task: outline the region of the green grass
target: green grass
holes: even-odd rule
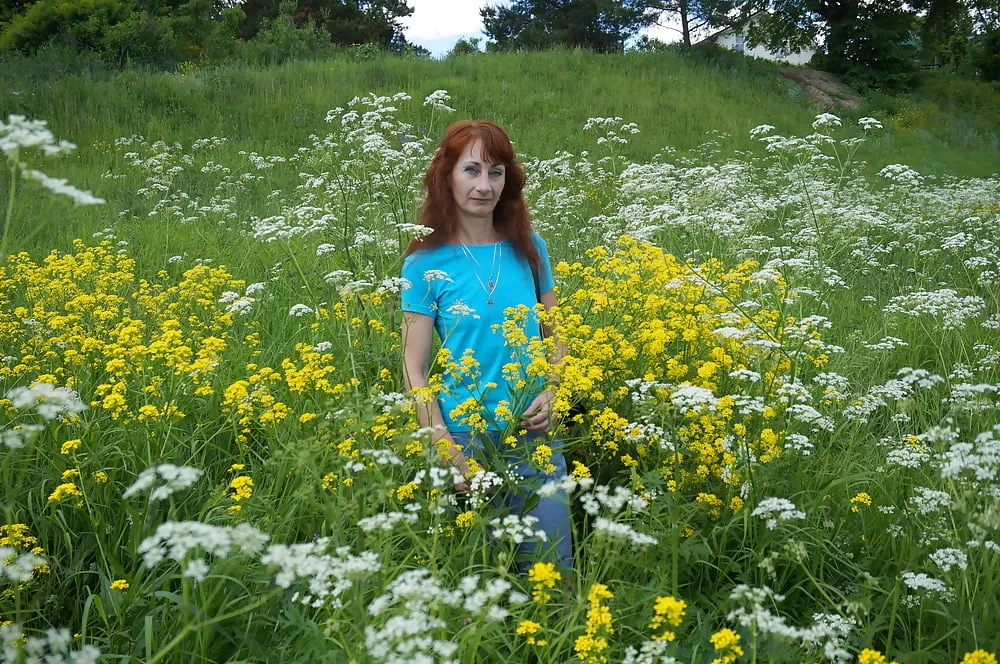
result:
[[[17,449],[0,448],[0,524],[26,523],[52,568],[21,587],[0,586],[0,622],[13,618],[35,636],[48,625],[64,626],[120,661],[371,661],[362,629],[382,625],[366,608],[403,571],[425,566],[448,588],[473,571],[532,592],[525,577],[509,572],[486,524],[501,508],[483,507],[476,526],[461,532],[451,510],[385,531],[363,532],[357,521],[404,506],[399,491],[434,461],[410,450],[413,412],[391,405],[400,387],[399,312],[395,295],[340,291],[322,276],[355,260],[354,275],[376,284],[399,273],[399,232],[390,221],[412,219],[424,157],[388,161],[344,147],[296,152],[314,134],[347,140],[323,117],[366,91],[411,93],[383,136],[391,145],[407,122],[433,146],[451,116],[433,112],[419,103],[433,89],[449,89],[460,117],[490,117],[504,124],[527,159],[572,151],[557,172],[532,165],[531,208],[555,259],[582,262],[558,280],[566,308],[580,317],[567,331],[575,361],[602,372],[594,386],[562,386],[595,411],[565,433],[569,453],[612,486],[659,492],[646,511],[619,517],[661,543],[642,550],[597,536],[579,519],[577,577],[549,605],[521,605],[505,623],[485,623],[441,602],[427,610],[448,623],[433,635],[457,642],[462,662],[573,662],[572,642],[586,632],[588,586],[606,582],[614,593],[610,662],[649,637],[653,597],[670,593],[689,605],[670,654],[693,664],[716,659],[708,637],[725,626],[739,629],[746,661],[821,663],[824,651],[736,625],[725,616],[744,602],[729,597],[738,584],[768,585],[787,599],[766,606],[798,629],[813,624],[817,611],[854,619],[846,649],[879,648],[896,661],[953,664],[976,647],[998,651],[997,552],[969,541],[998,541],[996,482],[940,475],[938,463],[954,441],[973,441],[996,422],[996,394],[953,399],[955,387],[998,383],[996,338],[997,182],[888,181],[871,176],[886,164],[908,163],[924,174],[984,176],[997,170],[997,152],[946,125],[953,120],[986,136],[995,131],[973,86],[967,103],[873,98],[831,135],[858,138],[854,118],[875,114],[887,130],[860,143],[853,159],[809,160],[796,150],[767,154],[747,130],[765,122],[787,137],[808,135],[816,110],[778,80],[772,66],[722,54],[685,58],[673,53],[611,56],[557,51],[432,61],[383,57],[361,62],[336,59],[270,68],[204,68],[185,74],[130,72],[43,80],[23,62],[6,61],[0,109],[49,120],[56,136],[81,145],[72,157],[30,164],[109,200],[98,208],[75,208],[29,184],[18,187],[10,246],[36,259],[109,227],[109,248],[81,250],[46,273],[17,259],[0,271],[0,379],[22,386],[47,374],[73,384],[90,406],[79,422],[49,422],[37,439]],[[261,528],[275,545],[308,542],[318,536],[379,554],[384,566],[351,589],[342,607],[305,608],[276,586],[268,567],[247,556],[213,558],[210,579],[194,584],[170,561],[146,565],[137,549],[160,523],[183,520]],[[703,289],[704,279],[678,278],[666,256],[638,252],[604,263],[585,250],[641,228],[652,217],[658,246],[696,264],[715,258],[724,266],[705,270],[727,289]],[[770,408],[701,417],[698,432],[672,399],[677,367],[715,393],[762,399]],[[289,240],[265,242],[249,235],[250,220],[288,212],[305,203],[331,210],[345,223]],[[196,485],[158,504],[121,495],[143,469],[165,461],[206,471]],[[138,195],[150,176],[170,180],[169,194],[232,198],[220,210],[148,216],[165,194]],[[584,122],[590,116],[619,116],[641,127],[612,168]],[[684,461],[652,434],[649,446],[617,433],[618,453],[602,446],[604,406],[625,420],[660,426]],[[130,166],[123,153],[152,157],[163,149],[112,144],[133,134],[184,146],[157,169]],[[221,280],[225,269],[239,279],[266,282],[248,313],[228,319],[224,292],[245,287]],[[772,530],[751,510],[768,497],[786,498],[804,513]],[[942,578],[956,596],[924,598],[902,587],[904,571]],[[113,261],[117,251],[137,261],[135,274],[118,267],[91,293],[96,277],[75,275],[93,260]],[[545,622],[553,647],[535,651],[513,630],[520,618]],[[404,463],[347,470],[362,448],[394,449]],[[243,383],[261,391],[244,423],[227,393]],[[948,503],[929,513],[915,509],[916,486],[947,492]],[[326,171],[357,186],[301,189],[302,174]],[[929,557],[944,547],[965,551],[969,568],[944,570]],[[886,454],[925,449],[938,456],[916,468],[890,464]],[[0,429],[41,420],[29,410],[0,406]],[[733,343],[719,330],[734,325],[761,342],[781,337],[782,347]],[[258,171],[239,151],[301,159]],[[716,455],[703,482],[694,466],[706,449],[734,451],[735,462]],[[114,382],[132,413],[118,420],[104,398]],[[253,496],[237,503],[229,483],[239,474],[254,479]],[[46,498],[68,479],[84,490],[81,502]],[[917,368],[938,378],[904,390],[896,379]],[[142,407],[174,405],[186,416],[136,416]],[[651,375],[663,384],[642,396],[625,381]],[[959,326],[912,310],[921,305],[960,315]],[[828,425],[793,413],[791,400],[815,408]],[[231,139],[220,147],[194,151],[192,142],[213,135]],[[766,440],[785,435],[784,450],[765,462]],[[184,330],[183,338],[159,344],[168,323]],[[891,312],[890,298],[929,291]],[[652,334],[662,322],[684,332],[681,338]],[[306,362],[296,344],[330,352]],[[292,411],[275,423],[269,396]],[[300,302],[318,311],[302,318],[287,313]],[[424,484],[416,501],[431,505],[436,491]],[[730,376],[733,363],[766,379]],[[797,452],[792,435],[811,443],[812,453]],[[981,304],[950,301],[944,288]],[[677,493],[666,482],[690,472]],[[721,466],[749,481],[728,483]],[[194,270],[196,259],[210,259],[213,270]],[[623,164],[648,172],[622,178]],[[78,450],[61,452],[69,439],[83,440]],[[319,256],[318,245],[330,242],[339,250]],[[157,284],[138,296],[141,278]],[[209,364],[188,365],[203,350]],[[775,272],[756,272],[777,257]]]

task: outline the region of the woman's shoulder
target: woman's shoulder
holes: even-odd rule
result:
[[[547,253],[547,244],[542,236],[538,232],[533,230],[531,233],[531,237],[539,251],[543,253]]]
[[[449,263],[452,252],[449,246],[444,246],[432,247],[419,249],[404,257],[402,264],[402,272],[422,271],[439,268],[444,264]]]

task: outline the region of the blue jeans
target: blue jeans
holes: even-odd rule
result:
[[[548,542],[523,542],[518,549],[518,567],[523,573],[537,560],[546,560],[556,563],[564,573],[569,573],[573,566],[572,535],[569,498],[565,491],[560,491],[550,497],[535,496],[535,491],[548,481],[560,479],[567,474],[567,465],[561,449],[561,441],[548,439],[544,434],[529,432],[518,440],[517,447],[513,448],[501,441],[501,431],[487,431],[476,435],[471,432],[452,432],[452,436],[466,455],[473,458],[487,469],[492,471],[508,466],[524,479],[519,486],[503,492],[504,504],[514,513],[523,516],[532,516],[538,519],[537,527],[546,533]],[[554,450],[549,461],[556,468],[549,474],[534,467],[527,460],[541,439]],[[526,500],[531,497],[539,499],[533,508],[524,511]]]

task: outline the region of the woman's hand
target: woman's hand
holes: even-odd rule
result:
[[[435,441],[435,445],[437,450],[447,465],[461,474],[463,478],[468,478],[471,473],[468,456],[466,457],[462,449],[449,434]],[[469,491],[469,484],[464,480],[455,482],[454,486],[454,490],[459,493],[465,493]]]
[[[522,416],[521,426],[529,431],[544,433],[549,431],[550,425],[551,407],[555,396],[554,391],[550,389],[546,389],[537,396],[530,404]]]

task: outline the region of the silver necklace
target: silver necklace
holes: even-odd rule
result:
[[[487,281],[485,284],[478,273],[483,269],[479,262],[465,244],[461,245],[463,251],[467,259],[474,263],[473,272],[474,276],[486,295],[487,295],[487,305],[493,305],[494,301],[493,296],[499,281],[502,264],[502,242],[496,242],[494,246],[493,258],[491,262],[490,270],[487,276]],[[493,273],[496,268],[496,277],[494,280]]]

